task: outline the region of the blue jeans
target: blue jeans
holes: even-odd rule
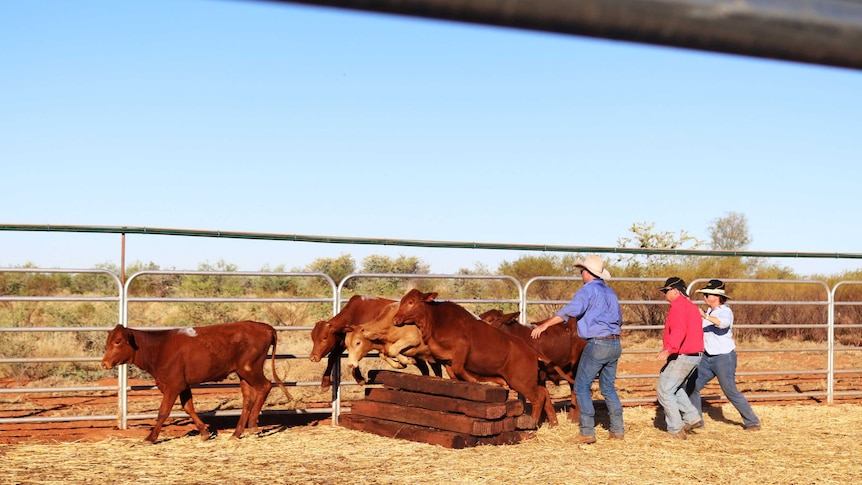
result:
[[[605,399],[605,403],[609,413],[611,434],[624,434],[624,428],[621,403],[615,388],[615,380],[618,362],[621,355],[621,339],[590,339],[583,350],[579,362],[575,380],[574,390],[576,394],[577,403],[580,408],[580,435],[595,436],[595,411],[592,398],[591,387],[593,380],[598,376],[600,390]]]
[[[680,355],[673,359],[668,361],[660,372],[657,387],[658,401],[664,410],[667,431],[671,433],[677,433],[682,430],[685,424],[695,424],[700,418],[698,411],[691,402],[686,391],[686,385],[687,381],[696,368],[701,359],[699,355],[692,356]]]
[[[697,377],[694,390],[690,397],[691,402],[702,417],[702,404],[700,392],[712,378],[717,378],[722,392],[741,415],[745,427],[748,427],[761,424],[748,401],[737,388],[735,378],[737,363],[737,354],[735,350],[725,354],[704,356],[697,368]]]

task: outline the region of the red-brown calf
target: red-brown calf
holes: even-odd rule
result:
[[[493,327],[519,338],[535,349],[539,353],[547,358],[549,363],[540,361],[540,368],[544,373],[544,378],[558,385],[564,380],[573,386],[581,354],[587,342],[578,336],[576,322],[570,319],[563,323],[549,327],[537,340],[531,337],[532,326],[521,325],[518,321],[519,312],[505,314],[499,310],[491,310],[479,316]],[[570,422],[578,423],[580,411],[577,405],[575,390],[571,386],[571,404],[569,408],[568,418]]]
[[[525,342],[492,327],[462,307],[452,302],[435,302],[436,293],[423,293],[413,288],[402,298],[394,320],[395,325],[414,323],[420,328],[423,337],[435,359],[450,362],[450,366],[455,375],[464,380],[475,382],[489,378],[502,378],[509,387],[522,394],[532,404],[532,418],[539,424],[543,410],[551,427],[557,424],[556,414],[548,391],[539,380],[538,362],[539,354]]]
[[[154,443],[178,396],[184,409],[193,421],[205,441],[210,435],[206,426],[195,411],[192,399],[191,386],[205,382],[223,380],[234,371],[240,379],[243,400],[242,411],[233,437],[239,438],[247,427],[251,431],[257,431],[259,414],[273,385],[262,371],[269,348],[272,347],[272,371],[274,379],[289,400],[291,396],[276,373],[275,364],[277,337],[275,329],[266,323],[247,321],[226,324],[169,330],[143,331],[117,326],[108,333],[105,354],[101,362],[102,368],[111,369],[120,364],[132,364],[152,375],[163,396],[155,425],[145,440]]]

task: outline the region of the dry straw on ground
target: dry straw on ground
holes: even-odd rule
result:
[[[761,406],[755,407],[765,426],[761,432],[742,431],[736,411],[728,404],[712,409],[705,428],[690,435],[687,441],[672,440],[658,428],[654,407],[625,408],[626,441],[608,441],[606,429],[598,429],[598,443],[578,446],[567,441],[578,434],[577,426],[567,423],[561,412],[559,428],[541,427],[535,439],[513,446],[480,447],[457,450],[387,438],[327,425],[268,428],[259,435],[231,441],[229,432],[222,431],[217,438],[204,442],[193,436],[169,439],[148,446],[138,440],[114,438],[96,442],[0,445],[1,483],[166,483],[189,484],[270,483],[331,484],[341,482],[391,484],[480,484],[484,483],[601,484],[735,483],[740,484],[844,484],[862,480],[862,407],[857,404]]]

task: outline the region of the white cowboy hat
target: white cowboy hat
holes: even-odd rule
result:
[[[590,255],[582,260],[575,261],[575,266],[581,268],[585,269],[593,275],[606,281],[611,280],[611,275],[604,267],[602,258],[596,255]]]
[[[724,282],[720,280],[716,279],[711,279],[704,288],[695,291],[700,293],[718,295],[726,298],[731,299],[726,293],[725,286]]]

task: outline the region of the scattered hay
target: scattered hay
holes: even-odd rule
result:
[[[626,441],[607,440],[607,430],[599,428],[595,445],[575,445],[567,442],[578,434],[578,427],[567,422],[562,412],[558,428],[541,427],[535,439],[509,446],[483,446],[458,450],[388,438],[332,426],[269,427],[259,435],[231,441],[229,432],[223,431],[214,439],[203,443],[195,436],[167,439],[150,446],[137,440],[113,438],[98,442],[0,445],[4,475],[1,483],[178,483],[185,484],[258,483],[337,483],[349,480],[364,483],[454,483],[458,484],[505,483],[614,483],[633,484],[670,483],[847,484],[862,480],[862,407],[856,404],[830,405],[759,406],[755,408],[765,427],[759,432],[743,432],[738,414],[729,404],[715,409],[706,419],[706,428],[690,434],[687,441],[672,440],[655,425],[662,422],[653,406],[625,408]]]

